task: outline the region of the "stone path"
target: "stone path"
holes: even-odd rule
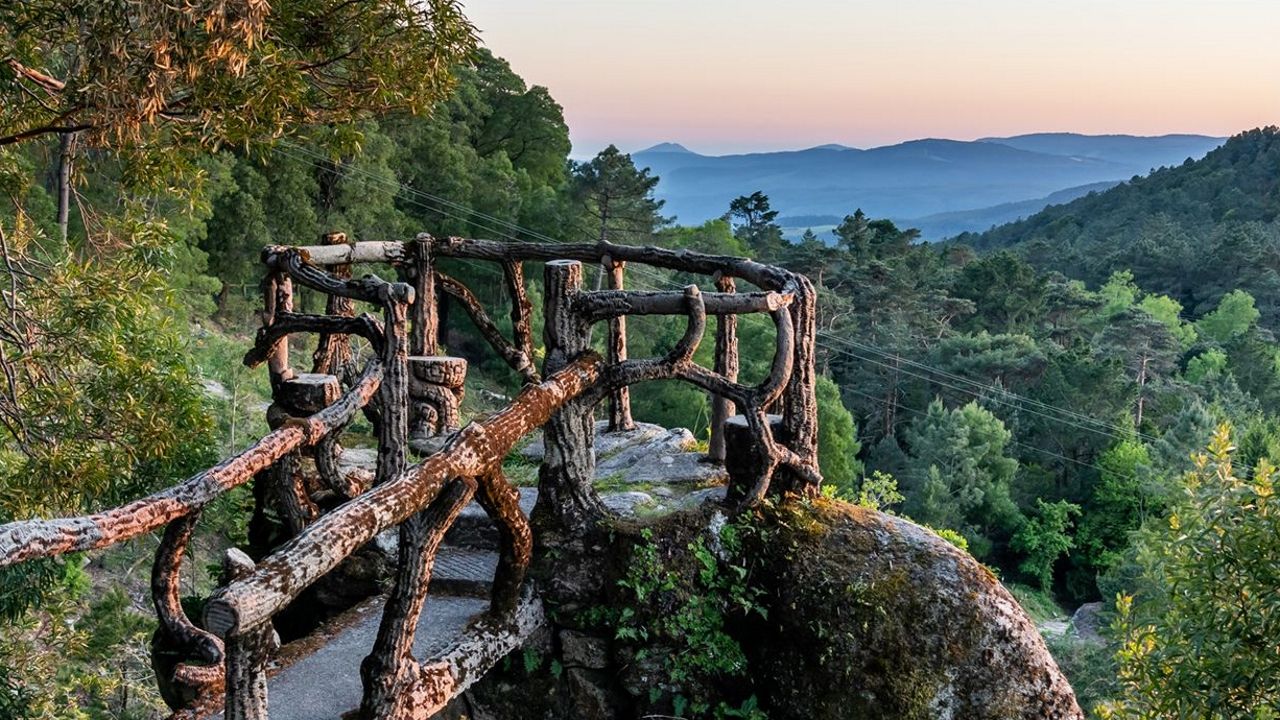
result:
[[[337,720],[344,713],[357,707],[362,693],[359,666],[372,647],[379,625],[385,598],[375,597],[360,604],[306,638],[283,648],[280,653],[281,666],[271,673],[268,683],[269,717],[273,720]],[[429,596],[415,638],[415,656],[422,662],[441,655],[465,637],[468,624],[488,608],[487,594],[497,562],[495,553],[461,548],[442,548],[438,556]],[[511,641],[518,645],[523,637]],[[531,628],[522,633],[526,637]]]
[[[280,650],[278,667],[271,671],[268,683],[270,720],[335,720],[358,706],[362,691],[358,666],[372,648],[386,598],[375,596],[321,627],[317,632]],[[603,501],[613,511],[623,515],[665,511],[723,497],[724,487],[696,488],[723,480],[723,469],[699,462],[700,454],[690,448],[694,438],[685,430],[670,430],[642,423],[630,433],[605,433],[603,425],[597,428],[598,476],[623,484],[649,488],[647,493],[632,489],[601,492]],[[466,652],[463,645],[475,636],[467,631],[471,622],[485,611],[497,561],[497,532],[483,509],[474,501],[464,509],[447,535],[434,567],[430,594],[415,638],[415,657],[422,661]],[[502,641],[514,649],[543,623],[540,603],[530,598],[522,606],[520,630]],[[346,450],[339,464],[347,471],[358,468],[369,470],[376,464],[376,451],[355,448]],[[537,500],[536,488],[520,488],[520,505],[527,515]],[[390,530],[378,543],[394,553],[395,532]],[[541,457],[540,440],[521,452],[528,458]]]

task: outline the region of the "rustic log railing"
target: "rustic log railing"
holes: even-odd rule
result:
[[[274,396],[267,418],[272,431],[248,450],[171,488],[114,509],[79,518],[22,521],[0,526],[0,565],[100,548],[166,527],[153,567],[152,588],[166,662],[156,662],[158,679],[176,717],[202,717],[222,707],[229,720],[267,718],[266,667],[278,643],[272,619],[380,533],[397,526],[399,535],[395,576],[373,647],[362,665],[361,718],[427,718],[499,658],[480,656],[502,643],[462,643],[450,657],[422,663],[411,654],[438,546],[463,506],[475,498],[499,526],[500,550],[489,615],[471,631],[496,637],[521,622],[532,591],[524,580],[533,552],[533,527],[548,537],[575,537],[590,532],[607,514],[594,489],[594,407],[607,400],[610,432],[633,427],[627,388],[654,379],[693,383],[713,396],[709,460],[723,463],[732,444],[730,501],[750,506],[771,490],[812,494],[818,486],[814,351],[814,291],[804,276],[742,258],[607,243],[540,245],[422,235],[409,242],[349,243],[335,232],[314,247],[266,247],[262,325],[244,363],[267,364]],[[253,479],[256,502],[250,536],[257,560],[235,548],[226,553],[220,585],[207,601],[201,623],[187,617],[179,601],[178,575],[202,509],[218,495]],[[467,361],[439,355],[440,305],[446,297],[461,307],[487,343],[526,383],[505,409],[458,429]],[[510,339],[504,334],[471,290],[437,266],[440,258],[497,263],[510,304]],[[738,382],[737,314],[767,313],[777,333],[770,373],[756,386]],[[503,476],[502,461],[524,436],[543,427],[545,449],[533,522],[521,511],[518,492]],[[638,359],[627,357],[626,318],[635,315],[683,315],[686,332],[664,356]],[[373,474],[340,469],[340,436],[361,410],[371,420],[379,446]],[[624,272],[630,264],[708,275],[716,291],[689,286],[677,291],[624,290]],[[525,262],[543,262],[543,368],[536,368],[532,313],[524,272]],[[301,332],[319,335],[309,373],[292,369],[288,338]],[[714,366],[708,369],[693,362],[710,314],[717,319]],[[323,293],[325,314],[295,313],[294,285]],[[357,263],[394,267],[400,281],[351,276]],[[583,265],[601,268],[608,289],[583,289]],[[606,323],[604,357],[592,350],[592,326]],[[319,486],[298,471],[303,455],[314,458]],[[368,341],[364,370],[359,372],[352,336]],[[356,302],[372,306],[380,316],[356,313]],[[757,290],[739,291],[738,280]]]

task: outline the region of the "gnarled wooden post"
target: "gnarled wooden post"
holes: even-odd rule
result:
[[[268,707],[266,667],[271,655],[279,646],[279,639],[269,620],[255,626],[245,628],[225,638],[225,670],[226,696],[224,708],[224,720],[268,720]],[[254,562],[241,551],[233,548],[226,551],[223,562],[222,581],[224,585],[253,573]]]
[[[595,467],[593,448],[594,428],[591,405],[576,399],[568,402],[550,418],[544,429],[545,455],[539,470],[539,498],[533,514],[533,524],[540,530],[577,535],[588,531],[606,512],[592,485]],[[582,263],[571,260],[554,260],[546,263],[544,278],[544,337],[546,352],[543,376],[549,377],[589,349],[589,324],[573,309],[573,299],[582,290]]]
[[[419,359],[437,355],[439,324],[435,275],[431,254],[431,236],[422,234],[407,244],[407,260],[403,271],[414,287],[414,298],[409,310],[409,353],[411,366]],[[416,438],[426,438],[440,427],[439,412],[415,393],[410,388],[411,402],[408,420],[411,435]]]
[[[151,584],[153,603],[159,623],[151,645],[151,664],[156,673],[161,695],[177,717],[188,717],[207,712],[220,704],[219,698],[224,694],[223,661],[224,655],[222,642],[212,634],[199,628],[189,619],[181,605],[180,579],[182,562],[201,512],[196,510],[170,523],[164,533],[152,567]]]
[[[337,377],[344,385],[349,386],[358,374],[348,335],[340,333],[321,333],[318,339],[317,348],[313,355],[313,373],[331,374]],[[345,317],[354,317],[354,303],[350,298],[334,294],[327,295],[325,314],[330,316]],[[348,245],[347,234],[339,232],[325,234],[321,239],[322,246]],[[352,275],[352,266],[348,263],[330,265],[327,270],[335,277],[341,279],[350,279]]]
[[[814,496],[820,491],[812,479],[818,477],[817,447],[818,427],[816,392],[816,294],[812,284],[806,277],[796,274],[795,278],[797,287],[794,300],[790,307],[794,336],[794,362],[787,388],[782,397],[782,411],[787,445],[811,473],[810,479],[788,469],[781,473],[781,489]]]
[[[631,412],[629,386],[622,386],[615,390],[610,397],[608,432],[614,432],[632,430],[635,426]],[[607,359],[609,363],[614,364],[627,360],[626,314],[620,314],[608,320],[608,348]],[[602,273],[607,274],[609,289],[622,291],[624,287],[624,263],[605,256],[602,261]]]
[[[458,478],[449,483],[428,507],[405,522],[401,527],[396,583],[385,607],[372,652],[361,664],[361,677],[364,690],[360,712],[361,720],[393,720],[425,718],[425,714],[413,706],[416,693],[411,692],[419,676],[419,666],[411,652],[419,620],[426,598],[437,551],[446,531],[475,493],[477,483],[471,478]]]
[[[737,381],[739,369],[739,362],[737,332],[737,316],[733,314],[716,315],[717,326],[715,341],[714,372],[733,382]],[[726,457],[725,421],[734,413],[734,402],[722,395],[712,394],[712,402],[709,441],[707,459],[712,462],[724,464]],[[734,293],[736,289],[734,277],[722,274],[718,274],[715,280],[717,291],[724,293]]]
[[[421,233],[409,246],[408,260],[411,268],[409,275],[414,287],[414,299],[411,309],[411,332],[410,353],[415,356],[437,355],[438,351],[438,319],[434,272],[431,254],[431,236]]]
[[[264,308],[262,315],[262,326],[266,327],[272,324],[278,314],[293,313],[293,294],[291,278],[284,271],[272,271],[263,280]],[[289,366],[289,351],[287,337],[283,342],[278,343],[272,350],[267,360],[271,384],[273,391],[284,381],[292,377],[293,373]]]

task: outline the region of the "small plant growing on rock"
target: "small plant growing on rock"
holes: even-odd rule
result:
[[[668,709],[675,716],[689,718],[765,718],[752,694],[736,705],[724,700],[729,690],[742,685],[747,678],[747,656],[730,630],[733,623],[749,616],[768,617],[761,596],[763,591],[751,584],[749,570],[741,555],[741,526],[717,516],[707,530],[682,546],[664,547],[655,542],[652,530],[643,530],[625,577],[617,583],[626,601],[611,620],[616,639],[631,647],[639,681],[649,683],[648,702],[656,708]]]

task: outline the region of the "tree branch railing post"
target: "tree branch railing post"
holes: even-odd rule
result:
[[[343,385],[348,386],[354,381],[357,370],[348,334],[340,333],[320,333],[317,343],[317,348],[313,355],[313,373],[335,375]],[[339,295],[327,294],[325,314],[338,317],[354,317],[354,304],[352,299]],[[341,232],[333,232],[322,235],[321,242],[324,246],[348,245],[347,235]],[[329,272],[335,277],[341,279],[351,279],[353,266],[349,263],[339,263],[329,267]]]
[[[794,337],[795,357],[787,387],[782,397],[782,412],[787,444],[807,473],[798,472],[799,468],[783,468],[782,490],[813,496],[818,493],[818,419],[816,395],[816,291],[807,277],[795,274],[796,288],[790,310]]]
[[[616,432],[633,430],[635,426],[631,411],[629,387],[625,385],[616,389],[611,395],[609,402],[609,413],[608,432]],[[613,365],[627,360],[627,319],[624,313],[608,320],[607,361]],[[608,287],[612,290],[623,291],[625,262],[615,261],[606,254],[601,263],[602,271],[608,278]]]
[[[733,382],[737,382],[739,370],[739,352],[737,334],[737,315],[733,314],[717,315],[714,362],[714,372]],[[733,401],[721,395],[713,393],[707,458],[711,463],[724,464],[726,456],[725,423],[735,410]],[[723,293],[735,293],[736,289],[734,277],[718,272],[715,281],[717,291]]]
[[[535,528],[557,534],[577,535],[589,529],[606,512],[593,486],[595,470],[594,445],[594,426],[591,404],[575,398],[551,416],[544,429],[544,459],[539,469],[539,495],[533,518]],[[574,308],[574,298],[582,291],[583,265],[577,260],[550,260],[544,266],[544,338],[546,353],[542,377],[549,377],[590,349],[590,325]]]
[[[225,638],[226,654],[224,720],[269,720],[266,669],[270,657],[279,646],[279,639],[269,619],[262,623],[241,629]],[[254,569],[254,561],[235,548],[226,551],[223,561],[222,582],[224,586],[249,575]]]

